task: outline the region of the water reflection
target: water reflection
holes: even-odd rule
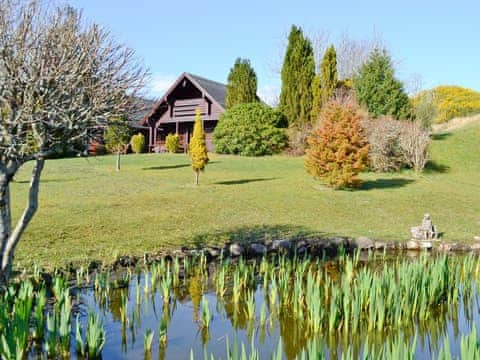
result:
[[[280,292],[274,295],[272,288],[285,286],[293,295],[295,282],[306,282],[305,278],[293,279],[296,273],[306,274],[310,271],[332,283],[340,283],[346,270],[357,272],[362,268],[368,268],[379,272],[399,262],[420,260],[414,257],[389,259],[381,258],[360,260],[359,269],[349,270],[342,261],[313,261],[307,265],[292,265],[292,280],[286,284],[265,282],[265,271],[274,274],[287,271],[281,263],[266,271],[260,263],[248,263],[233,264],[225,270],[225,291],[213,271],[206,266],[192,266],[189,270],[183,268],[183,276],[169,280],[172,284],[166,297],[162,284],[167,276],[165,271],[160,273],[157,280],[153,272],[139,272],[132,276],[127,287],[108,288],[106,293],[85,289],[80,292],[83,308],[93,308],[103,316],[107,332],[107,339],[103,354],[104,359],[148,358],[169,359],[189,359],[191,351],[195,358],[203,358],[205,353],[212,354],[219,358],[225,358],[227,337],[231,345],[235,340],[248,345],[253,343],[261,358],[267,358],[275,352],[280,340],[284,359],[295,359],[314,340],[327,348],[327,355],[331,358],[339,358],[348,350],[354,359],[360,357],[366,342],[370,348],[379,349],[394,338],[401,338],[405,345],[416,341],[416,355],[420,358],[430,358],[438,353],[446,335],[450,340],[450,347],[454,356],[459,354],[459,339],[461,335],[470,332],[474,325],[479,325],[479,304],[475,278],[458,285],[459,302],[445,302],[413,321],[386,326],[383,330],[370,330],[363,322],[358,331],[353,331],[339,323],[334,332],[329,332],[323,323],[319,332],[314,332],[307,320],[307,314],[299,315],[293,305],[285,305]],[[152,352],[144,353],[143,338],[148,329],[155,332]],[[239,267],[255,269],[247,273],[244,278],[235,278],[235,270]],[[209,326],[204,326],[205,306],[208,301]],[[303,295],[297,299],[298,304],[305,300]],[[165,266],[166,271],[171,272],[171,267]],[[300,271],[297,266],[305,266]],[[115,274],[119,278],[125,275]]]

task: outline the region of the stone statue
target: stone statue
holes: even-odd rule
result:
[[[420,226],[416,226],[411,228],[412,240],[423,241],[427,241],[436,240],[439,238],[439,234],[431,219],[431,217],[429,214],[425,214]]]

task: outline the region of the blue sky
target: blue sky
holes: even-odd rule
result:
[[[108,27],[118,39],[133,48],[151,70],[152,78],[149,94],[157,98],[179,74],[186,71],[219,81],[224,82],[236,57],[249,58],[257,73],[259,85],[259,94],[270,102],[278,92],[280,83],[277,69],[282,59],[281,51],[291,24],[300,25],[308,35],[327,31],[331,42],[345,32],[355,38],[371,38],[379,35],[395,60],[398,77],[410,84],[412,79],[420,77],[423,89],[440,84],[455,84],[480,90],[480,1],[409,0],[401,1],[358,0],[330,1],[315,0],[275,1],[250,0],[234,1],[225,1],[103,0],[71,0],[71,4],[84,10],[85,17]]]

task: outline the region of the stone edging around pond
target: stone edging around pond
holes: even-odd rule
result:
[[[473,251],[480,251],[480,242],[470,243],[458,243],[441,241],[421,242],[412,240],[405,242],[394,242],[374,240],[367,237],[350,238],[346,237],[331,237],[327,238],[299,239],[286,239],[259,241],[248,243],[232,242],[220,247],[209,246],[195,249],[186,247],[171,251],[162,251],[154,254],[146,253],[142,259],[147,264],[167,258],[182,257],[194,257],[203,254],[207,257],[207,261],[212,261],[219,258],[232,257],[240,257],[253,258],[268,255],[279,254],[323,256],[336,256],[341,248],[348,253],[357,250],[365,251],[372,250],[380,251],[407,250],[429,250],[441,252],[447,252],[460,251],[464,252]],[[135,266],[141,258],[130,256],[120,256],[113,265],[114,268],[121,267]]]

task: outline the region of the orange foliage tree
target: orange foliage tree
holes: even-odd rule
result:
[[[355,187],[362,183],[357,176],[359,172],[366,170],[368,165],[369,144],[360,124],[361,118],[356,107],[350,104],[342,104],[332,100],[324,108],[321,113],[321,125],[313,131],[307,140],[308,145],[305,166],[308,172],[316,178],[323,181],[328,185],[334,188],[339,189]]]

